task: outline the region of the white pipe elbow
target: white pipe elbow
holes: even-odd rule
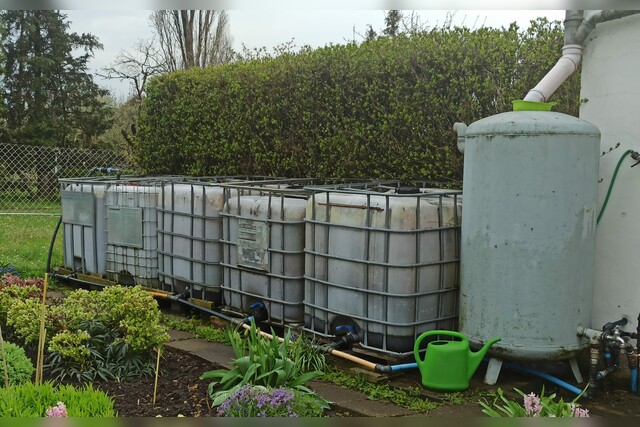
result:
[[[563,46],[563,55],[554,66],[535,87],[528,92],[524,99],[525,101],[542,102],[546,102],[567,78],[568,78],[577,70],[581,60],[583,50],[582,46],[573,44]]]

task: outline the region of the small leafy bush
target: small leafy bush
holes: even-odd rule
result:
[[[9,308],[7,312],[7,325],[11,327],[16,337],[26,344],[30,344],[37,343],[39,338],[41,303],[38,299],[32,298],[28,298],[23,300],[15,300]],[[51,334],[47,333],[48,337]]]
[[[217,415],[225,417],[320,417],[328,406],[325,401],[312,394],[303,393],[298,390],[285,388],[271,388],[260,386],[252,386],[247,384],[235,392],[217,408]]]
[[[69,417],[115,417],[114,401],[102,391],[96,390],[90,385],[79,388],[69,385],[54,386],[52,382],[46,382],[39,386],[32,383],[27,383],[0,389],[0,417],[43,417],[47,415],[47,410],[59,405],[58,402],[63,402],[67,413]]]
[[[4,354],[6,355],[8,379],[10,385],[18,385],[30,381],[34,370],[32,362],[26,355],[22,348],[12,343],[4,341]],[[0,351],[0,387],[5,387],[4,374],[4,361],[2,353]]]
[[[49,347],[49,354],[46,359],[45,366],[50,372],[52,378],[58,381],[69,379],[82,383],[91,382],[97,379],[122,381],[127,378],[151,375],[154,368],[150,351],[134,351],[129,344],[119,339],[118,330],[111,330],[99,321],[85,321],[79,325],[80,331],[76,332],[64,331],[53,338]]]
[[[554,400],[556,396],[555,393],[548,396],[544,396],[544,386],[539,397],[533,393],[527,394],[516,388],[513,389],[523,398],[523,404],[511,400],[504,396],[503,390],[499,388],[496,396],[491,406],[486,399],[478,402],[483,408],[482,412],[492,417],[589,417],[589,411],[580,407],[576,402],[582,395],[586,389],[574,399],[570,402],[564,402],[562,398],[556,402]]]
[[[133,350],[147,350],[155,348],[169,339],[166,329],[160,323],[160,312],[157,302],[139,286],[131,287],[113,286],[106,288],[100,292],[92,292],[84,290],[77,290],[70,294],[64,302],[66,316],[65,320],[69,329],[77,329],[78,324],[91,320],[98,320],[109,328],[120,329],[122,340],[130,345]]]
[[[242,335],[236,330],[229,330],[229,338],[236,356],[232,370],[223,369],[205,372],[200,378],[213,380],[209,385],[209,394],[213,401],[212,406],[216,407],[245,385],[250,385],[276,388],[281,387],[287,387],[307,393],[313,392],[304,386],[309,381],[324,374],[320,371],[304,372],[296,361],[289,358],[290,336],[290,330],[286,333],[281,343],[273,331],[271,331],[272,339],[261,336],[253,321],[250,328],[244,330]]]
[[[9,274],[0,276],[0,324],[6,324],[7,320],[7,310],[13,305],[15,301],[20,301],[31,298],[41,299],[43,286],[43,279],[22,279],[17,276]]]

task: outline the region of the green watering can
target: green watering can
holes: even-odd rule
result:
[[[455,391],[466,390],[472,377],[487,351],[492,345],[501,340],[501,337],[495,337],[488,341],[479,352],[472,352],[469,347],[469,341],[467,337],[458,332],[442,330],[433,330],[421,334],[416,341],[414,347],[414,355],[422,377],[422,384],[428,388],[443,391]],[[427,345],[424,361],[420,359],[419,348],[423,339],[436,335],[444,335],[458,338],[462,341],[435,340]]]

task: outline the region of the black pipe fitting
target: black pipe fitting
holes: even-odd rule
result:
[[[360,342],[362,338],[360,334],[357,330],[353,325],[340,325],[335,328],[334,333],[339,339],[329,344],[330,348],[335,349],[355,343]]]
[[[264,303],[259,301],[252,304],[249,308],[252,314],[247,320],[253,319],[256,323],[264,321],[268,319],[268,313],[266,307]]]

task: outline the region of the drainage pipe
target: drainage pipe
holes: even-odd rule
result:
[[[564,28],[564,44],[561,57],[555,65],[534,88],[529,91],[525,97],[524,101],[546,102],[561,85],[566,80],[578,69],[582,56],[584,43],[591,32],[598,23],[612,20],[639,13],[640,11],[632,10],[603,10],[592,13],[585,19],[583,10],[567,10],[565,15]]]
[[[535,87],[528,92],[524,99],[525,101],[542,102],[546,102],[567,78],[573,74],[577,69],[582,57],[582,45],[576,42],[575,35],[583,19],[583,11],[579,10],[567,10],[565,15],[564,28],[564,45],[562,49],[562,56],[554,66],[542,79]]]

